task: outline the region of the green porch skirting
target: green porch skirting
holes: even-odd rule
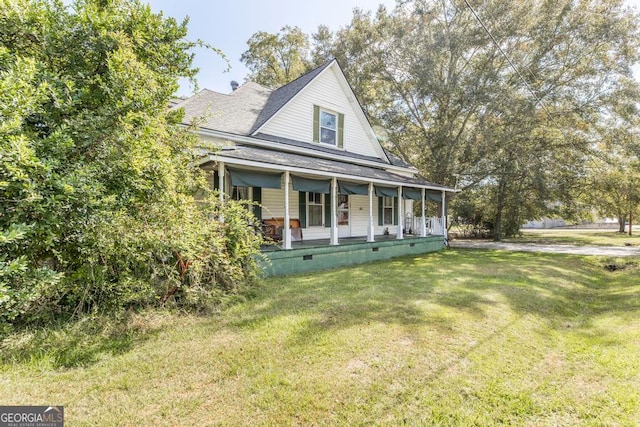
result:
[[[278,276],[330,269],[338,267],[360,264],[380,260],[409,255],[415,255],[442,250],[444,246],[443,236],[431,236],[427,237],[411,238],[399,240],[390,240],[368,243],[353,243],[335,246],[312,247],[287,250],[281,250],[263,253],[257,260],[262,270],[264,276]]]

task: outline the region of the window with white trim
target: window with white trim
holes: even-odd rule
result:
[[[313,105],[313,142],[324,144],[333,148],[344,149],[344,139],[345,115],[330,109],[325,109],[317,105]]]
[[[251,200],[250,187],[245,187],[233,186],[232,189],[231,195],[231,199],[234,200],[240,201],[242,200],[246,201]]]
[[[332,113],[321,109],[320,112],[319,130],[320,136],[320,142],[326,144],[337,146],[338,125],[337,114]]]
[[[383,199],[383,225],[393,225],[394,219],[394,198],[385,196]]]
[[[323,226],[323,194],[319,193],[313,193],[309,192],[307,196],[307,212],[308,210],[307,219],[307,226]]]

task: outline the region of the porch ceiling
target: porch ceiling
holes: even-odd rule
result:
[[[313,176],[336,176],[357,181],[368,181],[406,186],[420,187],[451,192],[455,191],[454,189],[429,182],[423,179],[403,176],[377,168],[364,166],[346,162],[313,157],[297,154],[246,146],[236,146],[231,148],[227,148],[215,153],[210,153],[209,157],[211,161],[222,161],[226,163],[281,171],[288,170],[300,173],[307,173]]]

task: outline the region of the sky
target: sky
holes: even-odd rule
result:
[[[148,0],[153,12],[162,12],[181,21],[185,16],[189,16],[189,40],[201,39],[224,52],[230,62],[231,68],[229,72],[225,72],[227,66],[224,60],[211,51],[200,49],[196,50],[195,66],[201,69],[197,77],[200,88],[207,88],[218,92],[227,93],[231,91],[230,82],[235,80],[243,84],[248,71],[240,61],[241,54],[247,50],[247,42],[254,33],[260,31],[276,33],[283,27],[287,25],[300,27],[307,34],[315,33],[319,25],[326,25],[333,31],[347,25],[351,20],[355,6],[363,10],[377,10],[379,4],[385,4],[390,10],[395,4],[395,0],[325,0],[321,2],[297,0]],[[185,82],[181,82],[180,95],[188,95],[193,91]]]
[[[249,72],[240,61],[240,56],[247,48],[246,42],[255,32],[262,31],[277,33],[284,25],[298,26],[307,34],[314,33],[321,24],[326,25],[333,31],[345,26],[351,21],[355,7],[365,10],[377,10],[379,4],[384,4],[388,9],[392,9],[396,0],[326,0],[322,2],[297,0],[148,0],[153,12],[161,12],[180,21],[189,16],[188,35],[189,40],[200,39],[223,51],[232,66],[228,72],[226,62],[215,53],[205,49],[196,50],[194,65],[200,69],[197,79],[200,89],[206,88],[223,93],[231,92],[230,82],[234,80],[242,84]],[[183,96],[192,94],[193,88],[185,81],[177,94]],[[625,0],[626,3],[640,10],[640,0]],[[636,65],[634,69],[636,77],[640,79],[640,65]]]

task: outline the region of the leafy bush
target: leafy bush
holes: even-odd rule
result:
[[[181,114],[166,108],[180,77],[192,78],[196,72],[191,66],[193,43],[185,41],[186,24],[155,14],[135,0],[79,1],[70,9],[60,1],[0,1],[0,220],[0,325],[41,322],[85,312],[100,312],[167,302],[202,308],[240,290],[254,278],[255,266],[251,257],[259,250],[260,238],[250,226],[254,219],[247,210],[233,202],[221,207],[216,194],[208,190],[202,171],[193,165],[197,136],[180,126]],[[226,220],[223,224],[216,220],[221,214]]]

